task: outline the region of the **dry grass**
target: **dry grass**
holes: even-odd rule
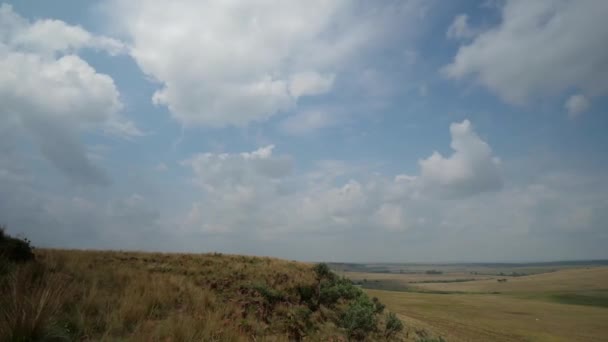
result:
[[[303,333],[307,340],[345,341],[344,331],[335,325],[340,316],[337,308],[321,306],[311,312],[302,301],[296,289],[300,286],[314,286],[316,280],[312,265],[270,258],[215,254],[202,255],[64,250],[36,250],[38,264],[18,267],[18,271],[0,287],[2,300],[0,311],[8,316],[0,318],[0,341],[11,341],[171,341],[289,341]],[[313,329],[303,327],[302,312]],[[42,269],[42,276],[38,276],[36,268]]]
[[[421,328],[452,341],[608,341],[608,309],[586,306],[560,304],[528,299],[522,299],[497,295],[453,294],[435,294],[368,290],[369,295],[378,297],[391,311],[396,312],[406,325]]]
[[[63,299],[69,291],[70,287],[65,278],[57,274],[50,274],[37,264],[28,264],[18,268],[4,279],[1,285],[4,291],[0,301],[1,313],[0,326],[0,334],[5,340],[16,341],[62,340],[67,338],[55,318],[63,307]]]

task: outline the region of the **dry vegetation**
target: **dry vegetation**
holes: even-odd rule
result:
[[[403,340],[399,321],[388,313],[380,303],[369,299],[362,291],[332,274],[320,275],[312,265],[269,258],[214,254],[201,255],[63,250],[36,250],[36,261],[4,267],[0,279],[0,340],[7,341],[269,341],[308,340],[340,341],[353,340]]]

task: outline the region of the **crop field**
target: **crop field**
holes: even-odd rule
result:
[[[608,266],[590,266],[581,268],[563,267],[550,272],[521,276],[494,276],[490,278],[465,281],[451,281],[465,276],[468,272],[456,272],[440,274],[384,274],[348,272],[344,273],[356,282],[363,278],[368,281],[362,284],[370,296],[376,296],[401,318],[409,327],[423,329],[443,337],[448,341],[608,341]],[[386,291],[387,287],[398,291]],[[401,283],[401,288],[394,286]]]

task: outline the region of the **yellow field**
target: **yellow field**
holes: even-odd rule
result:
[[[561,270],[559,271],[522,277],[498,277],[501,278],[506,278],[507,282],[500,283],[495,279],[453,283],[433,283],[417,284],[416,286],[425,289],[443,291],[474,292],[519,292],[523,293],[538,292],[573,291],[584,291],[608,289],[608,267],[596,267],[590,268]]]
[[[425,329],[443,337],[450,341],[608,341],[608,308],[605,303],[608,296],[608,267],[594,267],[596,268],[568,269],[549,273],[520,277],[509,277],[507,282],[498,282],[494,279],[451,283],[435,283],[415,284],[415,286],[428,291],[450,291],[465,292],[448,294],[434,293],[384,291],[378,290],[366,290],[370,295],[378,297],[390,310],[399,314],[401,319],[412,327]],[[563,296],[576,304],[560,303],[557,299]]]
[[[394,280],[406,284],[415,283],[423,281],[439,281],[465,279],[488,279],[495,278],[495,276],[481,275],[473,275],[467,272],[453,272],[442,274],[407,273],[406,274],[392,273],[379,273],[357,272],[338,272],[338,274],[346,277],[354,281],[360,281],[364,279],[369,280]]]
[[[368,290],[369,295],[378,297],[392,311],[398,313],[403,322],[429,330],[451,341],[608,341],[608,309],[595,307],[552,303],[528,299],[521,299],[497,295],[451,294],[434,294]]]

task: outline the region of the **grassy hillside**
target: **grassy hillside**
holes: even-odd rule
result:
[[[360,290],[322,267],[270,258],[215,254],[199,255],[90,251],[36,250],[36,262],[17,263],[3,269],[0,278],[0,341],[45,340],[50,341],[250,341],[324,340],[329,341],[364,340],[403,340],[405,333],[399,332],[400,322],[390,315],[379,302],[372,300]]]

